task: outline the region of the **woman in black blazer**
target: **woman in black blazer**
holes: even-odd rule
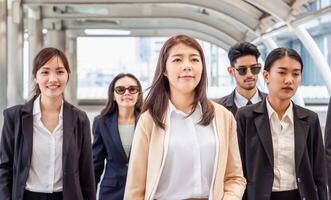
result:
[[[244,199],[253,200],[295,200],[299,199],[306,200],[327,200],[327,179],[323,144],[319,120],[317,114],[293,103],[290,99],[295,93],[300,83],[303,66],[301,58],[295,50],[286,48],[277,48],[270,53],[266,59],[263,75],[269,90],[269,95],[263,101],[253,105],[244,107],[238,111],[236,117],[239,146],[242,160],[244,174],[247,180],[247,186]]]
[[[0,200],[36,200],[46,199],[61,200],[91,200],[96,199],[94,183],[94,176],[89,121],[85,112],[79,110],[64,100],[63,93],[69,78],[70,71],[67,59],[64,53],[57,49],[53,48],[45,48],[40,51],[33,60],[33,73],[36,84],[35,89],[35,96],[24,105],[19,105],[9,108],[4,111],[4,123],[2,131],[0,147]]]
[[[93,132],[94,136],[93,149],[93,153],[95,176],[95,181],[97,185],[100,181],[100,177],[103,172],[106,158],[106,167],[103,178],[100,185],[99,196],[99,200],[121,200],[123,199],[128,167],[128,163],[134,129],[140,113],[143,99],[142,98],[142,90],[140,82],[134,75],[121,73],[116,76],[109,85],[108,94],[108,99],[105,108],[102,110],[100,115],[96,117],[93,123]]]

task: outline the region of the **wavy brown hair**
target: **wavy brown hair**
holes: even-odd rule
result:
[[[137,101],[134,107],[134,113],[136,122],[137,121],[141,111],[143,100],[142,93],[142,89],[141,85],[139,81],[133,74],[129,73],[121,73],[116,76],[115,77],[111,82],[108,89],[108,97],[107,102],[105,106],[101,111],[101,114],[99,114],[103,117],[107,115],[111,115],[118,112],[118,106],[116,101],[114,101],[114,91],[116,82],[120,79],[126,77],[128,77],[136,81],[137,85],[139,89]]]
[[[195,89],[195,96],[194,100],[192,104],[193,108],[190,114],[194,112],[199,102],[202,108],[202,117],[198,124],[205,126],[209,124],[214,117],[214,108],[210,101],[207,98],[206,92],[207,84],[207,79],[206,64],[204,54],[202,49],[199,43],[193,38],[186,35],[177,35],[170,38],[166,41],[161,49],[158,60],[152,84],[144,102],[143,112],[148,111],[151,115],[156,125],[165,130],[165,115],[170,97],[170,91],[169,82],[167,78],[164,74],[166,70],[166,63],[169,56],[169,52],[171,48],[178,44],[182,44],[186,45],[195,49],[199,52],[201,59],[203,68],[200,82]]]

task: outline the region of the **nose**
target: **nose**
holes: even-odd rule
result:
[[[129,90],[130,89],[125,89],[124,95],[130,95]]]
[[[50,73],[49,77],[49,81],[52,82],[56,82],[58,79],[57,75],[54,73]]]
[[[285,83],[285,84],[289,84],[293,83],[293,79],[294,80],[292,75],[291,74],[287,74],[289,75],[285,76],[285,81],[284,79]]]
[[[253,76],[253,74],[250,67],[248,67],[247,70],[246,76],[250,76],[249,77]]]
[[[189,60],[187,59],[185,59],[183,63],[182,69],[185,71],[191,71],[192,70],[192,66]]]

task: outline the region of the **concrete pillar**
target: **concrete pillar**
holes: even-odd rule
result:
[[[3,120],[3,116],[2,112],[7,106],[7,55],[6,57],[7,49],[6,50],[7,43],[7,39],[6,41],[7,35],[6,23],[7,19],[7,14],[6,10],[7,10],[6,0],[0,0],[0,112],[1,110],[0,117],[0,126],[2,127]]]
[[[45,46],[48,47],[54,47],[59,49],[63,51],[65,51],[65,32],[61,30],[48,30],[48,31],[46,35]]]
[[[314,61],[316,65],[315,65],[319,71],[327,87],[330,96],[331,94],[331,71],[327,62],[327,60],[319,48],[314,40],[303,26],[293,26],[292,24],[288,24],[288,25],[294,32],[303,44],[311,56]]]
[[[66,48],[65,52],[67,56],[69,63],[69,67],[70,65],[71,72],[69,80],[67,87],[65,91],[65,96],[66,100],[70,102],[72,104],[77,106],[78,105],[77,96],[77,85],[78,80],[77,75],[78,77],[77,70],[77,50],[76,45],[77,47],[77,42],[76,38],[68,37],[66,39]]]
[[[10,106],[23,103],[24,99],[23,98],[23,10],[21,2],[16,0],[8,0],[8,16],[7,21],[8,33],[7,37],[8,41],[7,50],[7,58],[8,68],[7,74],[8,78],[7,97],[8,106]]]
[[[28,10],[28,31],[29,51],[29,56],[28,61],[29,65],[28,74],[28,87],[29,95],[34,87],[34,83],[32,73],[32,68],[33,60],[36,55],[41,49],[43,46],[42,22],[41,19],[40,10],[40,6],[35,6],[37,7],[29,7]]]
[[[301,106],[304,107],[305,105],[304,100],[301,93],[300,89],[298,89],[296,93],[292,98],[292,99],[296,104]],[[273,49],[278,48],[278,46],[275,41],[271,38],[266,38],[268,39],[264,39],[263,42],[267,48],[270,53]]]

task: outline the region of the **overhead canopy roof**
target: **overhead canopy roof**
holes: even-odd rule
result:
[[[91,1],[83,0],[23,0],[23,4],[25,8],[40,9],[40,16],[43,21],[44,28],[53,29],[70,30],[75,34],[80,35],[84,35],[83,29],[103,29],[107,28],[112,29],[122,29],[131,31],[131,36],[167,36],[180,33],[189,34],[197,38],[211,42],[226,50],[232,45],[239,41],[252,41],[264,34],[282,26],[287,22],[291,22],[297,20],[298,16],[305,16],[309,11],[309,5],[313,0],[275,0],[271,1],[261,0],[95,0]]]

